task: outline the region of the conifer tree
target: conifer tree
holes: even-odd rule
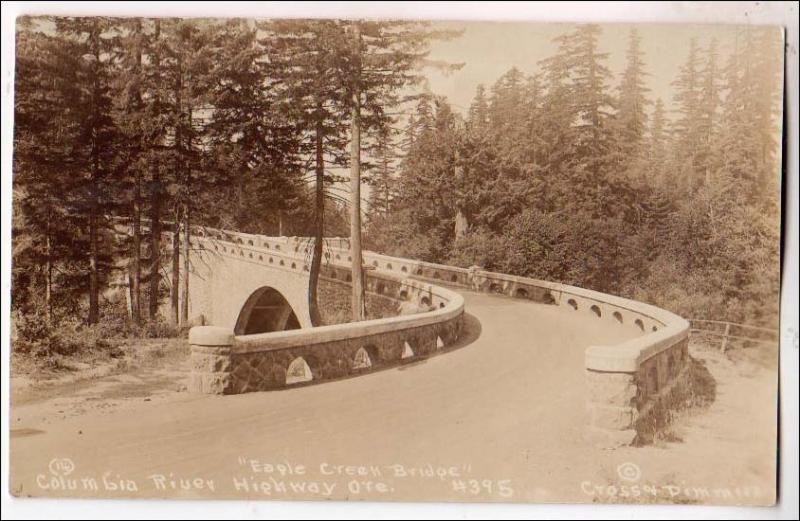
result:
[[[707,185],[711,183],[713,155],[713,151],[718,132],[718,124],[717,117],[720,100],[717,40],[712,38],[707,50],[704,67],[700,74],[701,80],[698,103],[698,136],[700,140],[696,145],[697,149],[696,167],[700,177],[699,181]]]
[[[701,115],[700,95],[701,89],[699,48],[696,38],[692,38],[689,43],[689,49],[686,61],[681,67],[678,76],[672,84],[675,88],[674,101],[677,106],[678,118],[674,124],[674,130],[676,137],[675,163],[673,164],[680,186],[687,191],[692,189],[697,185],[698,173],[696,162],[697,154],[697,145],[700,141],[701,131]]]
[[[76,310],[87,289],[85,253],[88,248],[85,213],[79,210],[79,203],[83,196],[85,162],[72,154],[81,136],[81,112],[63,110],[68,105],[80,106],[85,96],[78,79],[82,56],[76,52],[78,43],[66,40],[59,35],[47,35],[37,30],[37,21],[23,17],[18,20],[14,107],[14,170],[13,257],[12,282],[15,308],[41,314],[47,322],[64,310]]]
[[[629,41],[626,55],[627,63],[622,75],[621,83],[619,87],[617,119],[620,129],[619,143],[623,164],[629,165],[641,157],[643,141],[648,122],[647,108],[651,103],[647,96],[649,90],[645,84],[646,72],[644,62],[644,53],[641,48],[641,38],[636,29],[631,29],[629,35]]]
[[[325,228],[325,210],[326,184],[330,184],[332,176],[326,173],[326,165],[342,166],[347,162],[344,151],[346,134],[345,126],[347,102],[341,79],[342,67],[341,57],[348,55],[345,28],[341,22],[330,20],[281,20],[269,22],[262,27],[268,33],[264,44],[268,46],[273,75],[282,85],[283,95],[292,100],[291,111],[302,140],[300,144],[300,153],[308,157],[313,166],[314,185],[313,220],[313,239],[308,300],[311,319],[313,324],[321,323],[318,299],[318,284],[322,263]]]
[[[129,267],[128,282],[129,286],[130,318],[137,326],[141,321],[141,289],[142,271],[141,267],[143,199],[143,181],[147,173],[145,158],[147,148],[146,115],[142,89],[146,80],[143,65],[146,42],[145,28],[142,18],[135,18],[120,23],[122,32],[118,42],[119,65],[115,81],[115,118],[121,135],[120,164],[121,177],[119,188],[124,200],[130,202],[129,211],[131,238],[129,246]]]
[[[472,103],[469,108],[467,123],[468,127],[471,132],[480,134],[485,130],[488,124],[489,108],[484,85],[480,84],[476,89],[476,93]]]
[[[72,158],[83,172],[83,196],[79,201],[81,214],[86,216],[89,242],[88,255],[89,303],[87,321],[90,325],[99,321],[99,302],[102,279],[111,270],[108,258],[107,244],[103,244],[103,237],[106,227],[105,217],[111,210],[115,202],[109,190],[112,159],[115,153],[115,126],[112,118],[111,83],[113,51],[112,20],[102,17],[75,18],[56,18],[56,32],[73,45],[72,51],[81,58],[77,63],[76,79],[81,94],[72,107],[78,114],[79,132],[73,145]]]
[[[419,71],[422,66],[435,64],[426,60],[429,44],[432,40],[453,37],[455,32],[432,30],[428,23],[407,21],[386,21],[360,20],[350,22],[347,32],[350,54],[342,69],[351,116],[350,190],[351,194],[351,246],[353,290],[353,319],[357,321],[365,318],[364,284],[362,271],[360,178],[361,134],[379,130],[393,120],[386,110],[403,102],[402,92],[407,88],[417,84],[422,80]],[[461,65],[437,64],[441,69],[450,70]]]

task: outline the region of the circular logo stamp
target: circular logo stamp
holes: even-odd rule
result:
[[[68,476],[74,471],[75,467],[74,462],[69,458],[53,458],[50,462],[48,467],[51,473],[58,476]]]
[[[632,482],[638,481],[641,477],[641,471],[638,465],[634,463],[630,462],[624,462],[617,467],[617,472],[620,478],[625,481]]]

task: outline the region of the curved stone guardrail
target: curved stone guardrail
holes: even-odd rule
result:
[[[230,394],[269,390],[344,377],[391,366],[453,347],[461,331],[464,306],[463,296],[452,290],[382,271],[367,273],[366,288],[368,293],[399,301],[414,301],[428,311],[361,322],[249,335],[235,335],[229,329],[212,326],[199,326],[190,329],[189,340],[192,347],[190,390],[203,393]],[[210,229],[194,230],[191,246],[214,251],[219,254],[262,262],[271,268],[306,272],[309,268],[305,251],[295,250],[291,241]],[[349,283],[350,269],[343,264],[326,263],[320,275],[330,280]]]
[[[587,313],[599,320],[610,320],[639,334],[636,338],[612,345],[592,345],[585,350],[586,400],[589,427],[586,436],[598,445],[611,447],[632,443],[639,434],[654,431],[664,419],[664,411],[670,407],[674,392],[688,376],[688,344],[689,322],[679,316],[652,305],[569,285],[486,271],[477,267],[461,268],[364,252],[364,263],[386,271],[396,271],[438,284],[446,284],[559,306],[569,313]],[[348,244],[343,241],[333,255],[343,255]],[[288,239],[288,243],[302,244],[303,239]]]
[[[193,388],[206,392],[243,392],[269,389],[311,381],[338,377],[401,361],[411,355],[427,354],[453,343],[460,332],[464,308],[462,296],[442,285],[498,294],[558,306],[568,313],[586,313],[598,320],[609,320],[638,334],[635,338],[613,345],[592,345],[585,350],[586,398],[588,418],[588,437],[600,446],[610,447],[628,444],[663,420],[664,410],[669,407],[675,390],[687,376],[689,366],[688,345],[689,322],[673,313],[651,305],[568,285],[485,271],[478,267],[460,268],[390,256],[364,251],[364,263],[375,268],[367,277],[367,291],[401,300],[413,300],[433,307],[432,311],[410,315],[309,329],[234,337],[230,332],[213,328],[195,328],[190,332],[195,368]],[[275,238],[198,227],[197,235],[306,260],[310,243],[306,238],[287,237]],[[350,271],[347,239],[326,239],[326,261],[322,276],[341,279]]]

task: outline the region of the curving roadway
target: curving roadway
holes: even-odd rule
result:
[[[616,481],[618,466],[638,454],[634,448],[603,452],[584,443],[584,350],[588,345],[621,340],[629,333],[588,313],[581,318],[556,307],[493,295],[465,292],[466,325],[459,347],[429,359],[359,377],[288,390],[228,396],[210,396],[175,393],[167,399],[137,402],[135,407],[104,415],[92,413],[43,425],[21,421],[11,427],[44,432],[11,438],[11,491],[17,495],[37,495],[305,499],[540,501],[593,501],[586,484],[607,484]],[[651,453],[638,466],[663,471],[661,462],[670,460]]]

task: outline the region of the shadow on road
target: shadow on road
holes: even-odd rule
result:
[[[398,370],[404,370],[424,364],[429,359],[438,356],[446,356],[449,352],[466,347],[476,341],[480,336],[482,332],[482,326],[479,320],[475,316],[465,312],[464,314],[462,330],[457,342],[443,351],[436,352],[426,356],[417,358],[411,361],[402,363],[398,366]]]
[[[481,336],[482,330],[482,326],[479,320],[474,315],[464,312],[463,325],[461,333],[457,341],[453,346],[447,349],[450,350],[459,349],[473,343]]]

